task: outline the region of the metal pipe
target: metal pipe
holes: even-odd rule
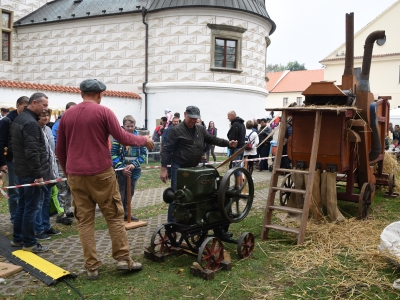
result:
[[[364,92],[369,92],[370,90],[369,81],[369,77],[372,58],[373,46],[375,41],[386,38],[385,33],[385,31],[374,31],[367,37],[365,42],[364,49],[364,54],[363,58],[362,69],[360,77],[360,82],[358,88],[359,91]]]
[[[142,89],[145,96],[145,128],[148,129],[148,94],[146,90],[146,86],[148,82],[148,23],[146,23],[145,18],[146,18],[147,10],[145,7],[142,7],[142,21],[146,28],[145,41],[145,80],[142,86]]]
[[[383,39],[385,38],[385,31],[375,31],[370,34],[366,39],[364,48],[364,52],[361,75],[364,76],[368,76],[369,78],[370,69],[372,58],[373,45],[376,40]]]
[[[345,62],[345,66],[344,75],[354,75],[354,13],[352,12],[353,13],[346,14],[346,43]]]

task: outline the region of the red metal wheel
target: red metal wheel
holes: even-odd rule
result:
[[[222,242],[218,238],[212,237],[208,237],[203,243],[199,250],[198,255],[198,261],[199,265],[206,269],[214,271],[218,268],[221,262],[224,258],[224,251]]]
[[[171,242],[169,238],[166,233],[165,227],[163,225],[159,227],[158,227],[151,237],[151,246],[154,251],[154,252],[162,254],[167,254],[171,253],[172,249]]]
[[[237,250],[237,252],[240,259],[245,258],[251,255],[254,249],[254,237],[252,233],[251,233],[246,232],[242,234],[238,241]]]

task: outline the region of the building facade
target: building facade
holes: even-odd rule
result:
[[[370,74],[370,84],[371,92],[374,93],[376,99],[380,96],[392,96],[390,103],[392,108],[396,108],[400,106],[400,42],[399,35],[400,21],[399,17],[400,13],[400,1],[397,1],[390,7],[354,35],[354,69],[356,75],[361,73],[362,62],[364,51],[364,46],[367,36],[371,33],[378,30],[385,30],[386,38],[386,43],[382,46],[374,45]],[[335,80],[337,84],[341,84],[341,78],[344,71],[346,44],[343,44],[335,50],[319,63],[325,65],[325,80],[330,81]]]
[[[14,12],[14,25],[12,31],[11,60],[1,62],[0,79],[37,83],[60,86],[78,86],[84,79],[95,78],[104,82],[110,90],[138,93],[141,97],[141,105],[135,105],[135,111],[130,112],[137,120],[138,126],[146,125],[151,131],[155,126],[155,120],[160,118],[166,108],[182,114],[187,105],[199,106],[204,122],[215,121],[221,136],[225,135],[229,127],[225,114],[230,110],[235,110],[242,118],[247,119],[264,115],[266,102],[265,61],[269,36],[276,28],[268,14],[263,0],[232,0],[228,4],[217,1],[142,1],[57,0],[52,2],[34,1],[40,8],[17,21],[15,17],[20,12]],[[18,3],[31,1],[10,1],[6,3]],[[116,114],[120,120],[125,115]],[[5,2],[1,0],[1,9]]]

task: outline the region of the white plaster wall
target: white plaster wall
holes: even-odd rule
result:
[[[69,93],[64,93],[48,91],[6,88],[0,87],[0,93],[2,96],[1,105],[8,107],[16,107],[16,102],[19,97],[24,96],[30,97],[34,92],[43,92],[49,97],[49,108],[54,109],[65,110],[65,107],[68,102],[73,102],[78,103],[82,102],[81,94]],[[114,112],[121,124],[124,116],[131,115],[137,120],[137,126],[142,127],[144,123],[142,110],[141,100],[129,98],[111,97],[103,97],[101,104],[109,108]]]
[[[180,112],[182,120],[186,106],[194,105],[200,108],[203,121],[208,125],[208,121],[214,121],[218,131],[218,137],[225,138],[230,126],[227,116],[228,111],[233,110],[246,121],[265,116],[266,95],[265,68],[265,55],[266,47],[265,38],[271,29],[270,24],[261,18],[249,14],[219,9],[190,9],[176,9],[148,15],[151,37],[149,41],[150,52],[149,83],[147,87],[149,108],[148,115],[150,131],[154,130],[154,120],[163,116],[165,107],[174,112]],[[207,27],[207,23],[231,25],[248,29],[243,35],[242,68],[244,72],[240,74],[210,72],[210,66],[211,30]],[[227,150],[217,147],[216,152],[223,152]]]
[[[208,127],[209,121],[214,121],[215,125],[218,130],[218,137],[227,139],[227,133],[230,127],[230,123],[227,117],[228,111],[234,110],[238,116],[246,121],[266,116],[265,105],[265,95],[262,90],[253,92],[235,88],[231,86],[220,87],[222,85],[194,86],[194,85],[189,88],[185,85],[176,84],[160,86],[155,86],[155,84],[149,84],[149,105],[148,109],[149,117],[149,129],[151,133],[154,131],[154,124],[153,120],[157,119],[164,115],[164,109],[168,107],[173,113],[180,112],[182,121],[187,106],[192,105],[199,107],[202,119]],[[226,152],[226,149],[217,147],[216,152]]]
[[[211,82],[265,88],[265,68],[266,46],[265,37],[269,35],[271,24],[259,17],[243,12],[230,11],[223,9],[193,8],[191,9],[179,9],[169,10],[148,14],[149,32],[149,82],[153,83],[162,82]],[[237,26],[248,29],[243,35],[242,54],[243,73],[238,74],[215,72],[210,71],[211,52],[211,29],[207,28],[207,23]]]
[[[32,12],[48,2],[50,0],[0,0],[0,8],[9,11],[14,12],[14,21],[16,21]],[[11,61],[12,62],[0,61],[0,79],[11,79],[13,73],[16,73],[16,70],[14,66],[14,60],[16,57],[15,51],[12,51],[11,56],[12,54]],[[12,45],[15,45],[16,41],[16,35],[14,30],[14,34],[12,36]]]
[[[52,1],[50,0],[0,0],[0,7],[7,10],[15,12],[14,13],[14,21],[16,21],[36,10],[48,2]]]
[[[18,28],[16,36],[17,40],[14,44],[16,73],[0,74],[0,78],[49,84],[76,86],[86,78],[95,78],[106,83],[108,89],[137,92],[137,86],[144,81],[144,26],[141,21],[141,16],[137,15],[126,15],[115,17],[105,17],[25,27]]]
[[[149,32],[149,104],[154,110],[149,109],[148,122],[149,126],[164,114],[165,107],[173,109],[169,104],[179,99],[179,106],[175,110],[183,112],[185,107],[192,104],[187,95],[199,90],[196,84],[200,83],[207,91],[207,97],[203,98],[203,102],[214,98],[216,103],[222,99],[227,99],[218,104],[221,108],[218,118],[222,112],[224,123],[227,110],[245,111],[249,118],[264,116],[266,90],[265,73],[265,55],[266,47],[265,38],[270,32],[271,24],[262,18],[243,12],[215,9],[196,9],[177,9],[148,14]],[[86,78],[95,78],[104,82],[108,89],[136,92],[140,91],[144,80],[145,46],[145,28],[139,14],[106,17],[31,26],[18,28],[14,45],[15,56],[14,63],[15,68],[0,73],[0,79],[7,79],[61,85],[76,86]],[[248,28],[243,35],[242,65],[243,73],[239,74],[210,72],[210,56],[211,32],[206,23],[224,24]],[[186,84],[185,88],[178,91],[163,91],[159,96],[157,88],[165,84],[172,86],[179,84]],[[215,118],[214,103],[208,103],[203,111]],[[144,120],[144,105],[140,107],[141,117],[137,121]],[[227,132],[227,127],[221,130]]]

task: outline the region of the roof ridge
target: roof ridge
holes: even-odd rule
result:
[[[387,53],[385,54],[378,54],[372,55],[372,58],[377,58],[381,57],[394,56],[400,55],[400,53]],[[324,62],[331,61],[345,60],[345,57],[334,57],[336,58],[326,59],[319,61],[320,63]],[[364,57],[365,56],[354,56],[354,59],[360,59]]]
[[[39,90],[43,90],[56,92],[71,93],[81,93],[80,89],[77,87],[60,85],[44,84],[32,82],[17,81],[11,80],[0,80],[0,87],[11,88],[26,89]],[[139,95],[133,92],[119,91],[111,90],[107,90],[104,92],[104,96],[118,97],[125,98],[142,99]]]

